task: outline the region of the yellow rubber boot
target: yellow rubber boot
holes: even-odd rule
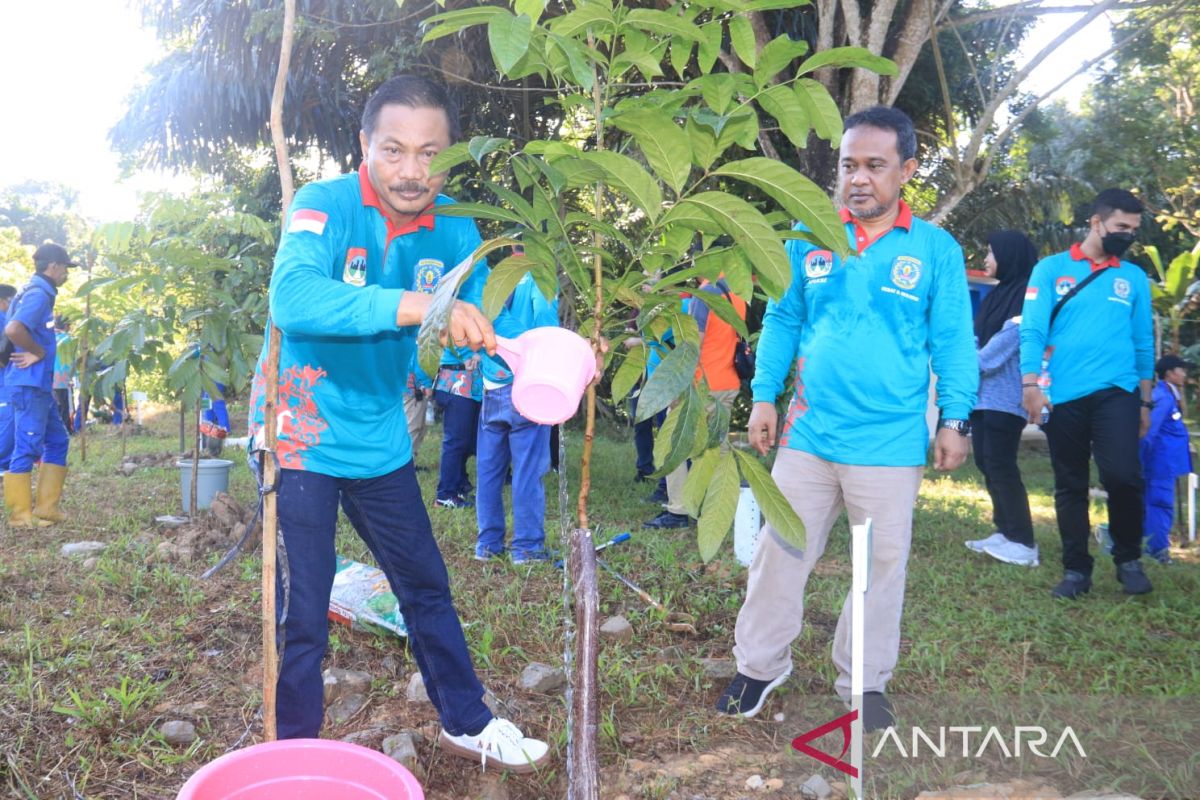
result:
[[[65,466],[43,463],[39,470],[37,489],[37,499],[33,514],[39,526],[46,527],[65,520],[65,516],[59,507],[68,470]]]
[[[8,511],[8,523],[10,527],[17,528],[33,527],[34,523],[31,511],[32,501],[32,473],[16,473],[8,472],[3,477],[5,506]]]

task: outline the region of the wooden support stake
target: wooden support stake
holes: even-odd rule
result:
[[[569,797],[573,800],[596,800],[599,796],[599,772],[593,768],[598,762],[597,741],[598,737],[597,670],[599,647],[599,609],[595,547],[591,529],[575,528],[570,537],[570,567],[575,613],[576,642],[575,669],[572,674],[572,707],[571,770],[569,776]]]

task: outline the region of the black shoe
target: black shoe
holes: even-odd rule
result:
[[[654,529],[672,529],[685,528],[691,526],[691,518],[685,514],[676,514],[668,511],[664,511],[656,517],[643,523],[642,527]]]
[[[716,710],[722,713],[750,718],[758,714],[770,692],[784,683],[791,674],[791,666],[785,672],[773,680],[769,681],[753,679],[739,672],[723,692],[716,704]]]
[[[862,707],[863,711],[863,732],[869,732],[886,729],[895,725],[895,716],[893,708],[885,693],[875,691],[864,692]]]
[[[1091,587],[1091,577],[1080,572],[1072,570],[1066,570],[1063,578],[1051,591],[1052,597],[1060,599],[1076,599],[1089,591]]]
[[[1152,591],[1152,584],[1144,573],[1140,560],[1135,560],[1116,565],[1116,577],[1123,587],[1124,593],[1132,595],[1145,594]]]
[[[668,503],[668,496],[665,490],[660,487],[655,490],[647,499],[647,502],[661,505]]]
[[[446,498],[439,498],[435,500],[435,506],[454,509],[459,508],[470,508],[474,507],[474,503],[468,498],[461,495],[456,495]]]

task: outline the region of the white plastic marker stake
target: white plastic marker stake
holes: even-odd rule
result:
[[[1189,542],[1195,542],[1197,525],[1196,520],[1196,498],[1198,485],[1200,482],[1196,473],[1189,473],[1188,478],[1188,530]]]
[[[852,652],[851,675],[852,709],[856,714],[851,726],[851,764],[858,775],[851,777],[852,796],[860,800],[863,796],[863,721],[864,663],[864,626],[866,593],[870,583],[870,565],[872,520],[868,517],[862,525],[852,526],[852,591],[851,648]]]

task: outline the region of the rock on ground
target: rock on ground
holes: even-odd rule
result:
[[[107,546],[105,543],[96,541],[83,541],[61,545],[60,554],[64,557],[85,557],[102,552]]]
[[[410,678],[406,692],[406,696],[409,702],[423,702],[428,703],[430,700],[426,690],[422,676],[419,672],[415,672]]]
[[[551,693],[565,688],[567,681],[565,673],[561,668],[539,663],[531,663],[524,670],[520,679],[520,685],[523,690],[542,693]]]
[[[167,743],[176,746],[187,746],[193,743],[197,737],[194,725],[190,722],[179,720],[166,721],[158,730]]]
[[[634,631],[632,627],[626,618],[622,616],[615,616],[608,619],[601,625],[599,630],[602,637],[623,642],[628,642],[632,640]]]
[[[334,668],[329,668],[323,673],[324,693],[324,700],[327,704],[332,703],[341,697],[351,694],[365,695],[369,692],[372,679],[370,673]]]
[[[826,780],[819,774],[814,774],[801,785],[800,790],[801,796],[809,800],[827,800],[831,797],[833,792],[832,788]]]

